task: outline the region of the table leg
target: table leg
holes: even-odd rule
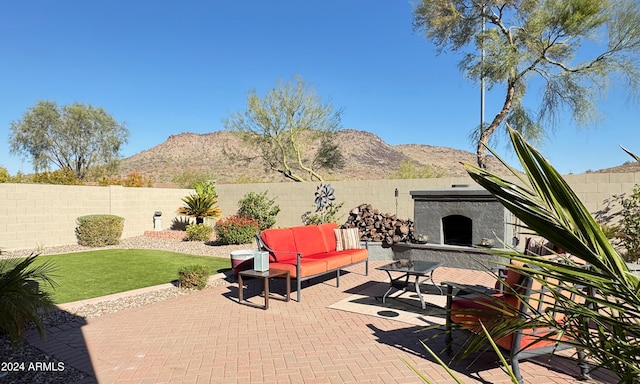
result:
[[[390,272],[388,271],[384,271],[388,274],[390,281],[389,283],[390,285],[388,289],[385,293],[382,298],[382,302],[383,304],[386,303],[386,299],[389,293],[392,291],[393,287],[393,283],[394,279],[392,277]]]
[[[242,275],[238,275],[238,280],[239,284],[238,291],[239,302],[240,304],[243,300],[243,290],[244,288]]]
[[[433,275],[435,271],[434,269],[433,271],[431,271],[429,279],[430,279],[432,284],[437,288],[439,289],[440,295],[443,295],[444,293],[440,285],[436,285],[436,284],[433,278]]]
[[[290,289],[291,291],[290,282],[290,274],[288,271],[286,274],[286,300],[284,301],[288,302],[290,299]]]
[[[268,277],[264,277],[263,279],[263,283],[265,299],[265,304],[264,309],[266,310],[268,309],[269,291],[269,279]]]
[[[422,309],[425,310],[426,308],[426,304],[422,295],[422,293],[420,289],[419,275],[415,275],[415,281],[414,286],[415,284],[415,290],[420,300]]]

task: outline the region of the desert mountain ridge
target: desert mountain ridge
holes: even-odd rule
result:
[[[287,181],[281,173],[267,169],[264,162],[252,148],[231,132],[227,131],[218,131],[204,134],[186,133],[172,135],[163,143],[122,160],[121,165],[121,174],[125,175],[133,171],[142,173],[152,178],[156,185],[172,186],[176,180],[176,176],[201,172],[214,175],[217,183],[278,182]],[[398,172],[403,162],[412,161],[418,169],[430,168],[434,175],[455,177],[468,175],[460,162],[475,164],[477,155],[467,151],[445,147],[417,144],[390,145],[373,133],[351,129],[338,130],[336,141],[345,161],[345,167],[338,171],[328,172],[322,169],[320,173],[325,180],[343,180],[388,179]],[[506,169],[496,158],[490,157],[487,166],[492,172],[503,175],[509,174]]]

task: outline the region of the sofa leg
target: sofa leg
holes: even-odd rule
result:
[[[365,264],[365,276],[368,276],[369,272],[368,274],[369,270],[369,266],[368,259],[366,259]]]
[[[339,287],[340,281],[340,269],[337,269],[336,274],[336,287]]]
[[[301,302],[301,281],[300,279],[296,279],[297,285],[297,302]]]

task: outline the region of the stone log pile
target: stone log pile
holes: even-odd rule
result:
[[[369,204],[362,204],[348,212],[349,216],[342,228],[358,228],[361,240],[375,242],[380,242],[389,245],[400,242],[413,242],[415,238],[414,222],[410,219],[405,220],[397,218],[396,215],[389,213],[381,213],[380,210],[374,208]]]

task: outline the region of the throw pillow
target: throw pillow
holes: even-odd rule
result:
[[[359,233],[357,228],[340,229],[336,228],[334,231],[336,238],[336,250],[339,251],[351,249],[360,249],[360,244]]]

